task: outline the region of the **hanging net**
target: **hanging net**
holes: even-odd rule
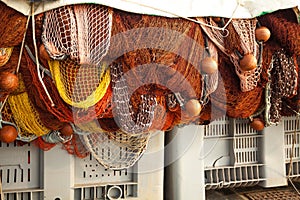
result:
[[[74,61],[70,59],[66,59],[62,61],[49,61],[50,68],[52,76],[53,77],[58,91],[61,97],[65,102],[74,107],[85,108],[91,107],[101,100],[105,94],[110,83],[110,75],[109,70],[104,64],[100,65],[79,65]]]
[[[137,113],[135,113],[130,103],[130,97],[128,93],[127,84],[122,71],[122,66],[119,64],[113,64],[111,67],[111,72],[113,92],[114,111],[115,111],[114,118],[120,130],[113,132],[107,132],[102,129],[100,124],[96,121],[91,122],[84,124],[77,124],[73,125],[76,133],[79,134],[82,141],[95,159],[105,167],[108,168],[118,169],[127,168],[131,166],[138,160],[145,150],[150,136],[149,128],[151,127],[154,115],[154,109],[157,104],[156,99],[148,95],[143,96]]]
[[[19,128],[21,129],[25,132],[33,134],[37,136],[40,136],[48,133],[50,130],[44,126],[39,117],[39,115],[30,100],[28,96],[27,92],[23,91],[25,92],[15,95],[10,95],[8,99],[8,102],[16,123]],[[24,85],[21,77],[19,77],[19,82],[20,88],[24,87]]]
[[[122,66],[117,64],[116,65],[112,64],[111,67],[111,72],[113,88],[113,100],[115,107],[115,119],[121,129],[125,132],[129,134],[136,134],[136,133],[140,134],[144,132],[148,132],[152,122],[154,115],[154,109],[156,105],[156,99],[148,95],[142,95],[141,98],[140,111],[136,116],[136,120],[134,120],[134,112],[132,107],[130,103],[130,97],[128,91],[127,84],[122,71]]]
[[[262,65],[262,48],[257,48],[259,47],[255,39],[255,31],[256,27],[257,19],[233,19],[231,23],[225,31],[209,27],[202,24],[200,25],[206,34],[217,47],[226,55],[230,58],[235,67],[236,73],[240,80],[240,87],[243,92],[249,91],[255,88],[260,79],[260,75],[262,70],[261,63]],[[239,63],[240,58],[235,52],[240,50],[242,51],[244,55],[249,54],[253,54],[258,61],[257,67],[254,69],[249,71],[245,71],[240,68]],[[197,18],[197,20],[203,23],[216,27],[219,25],[214,22],[212,18]],[[230,42],[230,46],[226,45]]]
[[[266,119],[267,125],[277,124],[281,119],[282,101],[284,97],[290,98],[297,94],[298,74],[298,69],[294,59],[286,54],[286,52],[283,48],[274,53],[273,57],[273,61],[270,66],[269,71],[269,82],[266,88]]]
[[[240,58],[235,54],[231,54],[231,59],[235,67],[237,75],[239,76],[241,89],[243,91],[249,91],[255,88],[260,79],[260,75],[262,70],[261,61],[262,57],[261,52],[262,54],[262,48],[260,52],[259,50],[257,42],[256,44],[255,36],[255,32],[257,21],[256,19],[233,19],[232,23],[235,30],[239,36],[241,41],[241,47],[245,55],[249,54],[253,54],[259,62],[256,68],[252,70],[248,71],[244,71],[240,68],[239,64],[239,60]]]
[[[112,24],[112,14],[108,7],[95,4],[86,4],[82,5],[71,5],[62,7],[46,12],[43,28],[42,39],[45,46],[51,58],[61,60],[69,56],[69,57],[80,65],[84,64],[91,65],[99,65],[99,64],[103,57],[107,52],[110,42],[110,32]]]
[[[259,21],[262,25],[267,27],[271,31],[272,35],[272,36],[276,42],[280,44],[280,46],[286,50],[287,54],[292,55],[300,55],[300,27],[296,18],[295,14],[292,9],[284,9],[286,10],[281,10],[265,15],[259,17]]]
[[[95,159],[106,168],[115,169],[121,169],[130,167],[136,163],[136,162],[145,151],[150,137],[150,133],[146,133],[138,134],[132,136],[120,131],[115,132],[107,134],[106,132],[102,132],[79,134],[79,136],[87,149],[88,149]]]

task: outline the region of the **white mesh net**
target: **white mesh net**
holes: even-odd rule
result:
[[[146,133],[134,136],[129,136],[121,132],[109,133],[99,131],[99,132],[87,134],[80,135],[80,138],[85,146],[90,152],[97,161],[106,168],[115,169],[122,169],[130,167],[134,165],[143,154],[147,147],[148,142],[151,134],[150,133]]]
[[[255,32],[257,21],[257,19],[234,19],[233,18],[232,23],[236,31],[240,37],[241,43],[241,47],[244,51],[244,55],[252,53],[257,59],[257,60],[261,60],[262,58],[258,49],[258,44],[256,43],[255,36]],[[239,57],[235,54],[231,54],[231,59],[235,67],[237,75],[239,76],[240,80],[240,86],[242,91],[244,92],[249,91],[253,89],[257,86],[258,81],[260,80],[260,76],[262,69],[261,63],[258,63],[257,67],[255,69],[248,71],[244,71],[240,68],[239,63]]]
[[[73,60],[80,64],[90,64],[97,65],[106,54],[110,44],[111,29],[112,23],[112,12],[105,6],[94,4],[85,4],[83,5],[71,5],[62,7],[46,12],[43,27],[42,40],[51,58],[60,60],[65,59],[68,55]]]
[[[114,64],[110,67],[113,92],[113,99],[115,120],[120,128],[120,130],[116,132],[105,132],[96,121],[90,122],[86,124],[77,124],[73,126],[76,132],[79,134],[82,141],[86,147],[97,161],[105,167],[113,169],[119,169],[131,167],[140,157],[146,149],[151,133],[148,131],[151,125],[154,117],[154,110],[157,104],[156,100],[157,99],[149,95],[142,95],[138,113],[135,113],[130,103],[130,95],[129,95],[126,81],[123,75],[122,66],[118,64]]]

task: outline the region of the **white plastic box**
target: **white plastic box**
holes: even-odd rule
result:
[[[264,180],[262,176],[262,169],[263,165],[260,159],[260,144],[262,136],[248,125],[248,119],[231,119],[224,117],[204,127],[204,147],[203,149],[205,173],[205,189],[212,189],[245,186],[250,186],[255,185]]]
[[[39,200],[43,199],[48,200],[85,200],[124,199],[163,200],[163,190],[164,134],[163,132],[157,132],[151,138],[147,150],[142,158],[131,168],[122,170],[112,170],[104,169],[92,156],[82,159],[70,155],[59,146],[45,152],[41,151],[36,147],[29,144],[21,147],[14,144],[1,144],[0,149],[0,174],[2,178],[2,186],[6,200]]]
[[[283,186],[287,185],[287,175],[289,166],[289,156],[290,149],[294,149],[295,151],[291,168],[291,173],[290,177],[295,178],[300,177],[300,130],[294,133],[294,129],[296,122],[295,117],[285,118],[277,125],[267,127],[262,131],[257,132],[250,127],[248,119],[232,119],[226,117],[217,120],[206,126],[190,126],[174,129],[168,134],[166,139],[168,143],[173,143],[172,148],[173,151],[165,151],[165,157],[169,159],[178,158],[172,163],[168,162],[169,166],[165,170],[167,184],[166,191],[171,197],[166,200],[194,200],[205,199],[205,190],[258,185],[265,187],[270,187]],[[180,156],[176,155],[183,145],[187,147]],[[291,134],[296,136],[295,144],[292,145]]]
[[[297,120],[297,116],[293,116],[291,117],[285,117],[283,121],[284,125],[284,129],[285,153],[286,175],[288,177],[293,180],[295,180],[300,179],[300,120],[300,115]]]

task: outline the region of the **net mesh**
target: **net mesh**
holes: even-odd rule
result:
[[[15,95],[10,95],[8,99],[8,102],[16,123],[18,127],[19,127],[25,132],[33,134],[37,136],[40,136],[46,134],[50,131],[49,129],[45,127],[40,119],[39,115],[34,106],[31,102],[28,96],[27,92],[25,92]],[[23,88],[25,87],[24,85],[21,77],[19,77],[19,87]]]
[[[260,62],[255,69],[248,71],[244,71],[240,68],[239,63],[239,56],[234,52],[237,50],[241,50],[245,56],[247,54],[252,54],[261,62],[262,57],[261,52],[255,40],[255,31],[256,27],[257,19],[233,19],[231,24],[228,26],[228,30],[225,31],[212,28],[208,26],[201,25],[201,27],[214,44],[226,55],[230,58],[235,67],[236,73],[240,80],[240,87],[243,92],[249,91],[255,88],[260,79],[260,75],[263,69]],[[197,18],[197,20],[203,23],[213,26],[219,26],[210,18]],[[230,46],[226,45],[230,42]]]
[[[130,103],[130,97],[128,93],[126,80],[123,75],[121,64],[111,64],[111,72],[113,92],[113,98],[116,122],[120,130],[113,132],[107,132],[103,130],[98,121],[82,124],[78,124],[74,125],[76,131],[82,140],[86,147],[97,161],[107,168],[119,169],[131,167],[145,151],[150,135],[149,129],[151,126],[154,116],[154,109],[157,104],[156,99],[148,95],[142,96],[139,112],[135,114]]]
[[[108,135],[104,132],[99,132],[81,135],[79,136],[86,147],[97,161],[107,168],[114,169],[121,169],[131,167],[140,157],[146,149],[147,144],[150,137],[150,133],[145,133],[134,136],[130,136],[123,133],[125,132],[117,131],[119,132],[111,133]]]
[[[122,66],[118,64],[112,64],[111,67],[111,72],[113,88],[113,99],[115,106],[115,119],[121,129],[125,132],[129,134],[141,133],[147,131],[151,125],[154,115],[154,110],[156,105],[156,101],[155,97],[151,97],[150,95],[142,95],[141,97],[140,112],[136,116],[136,120],[134,120],[134,112],[132,107],[130,103],[130,97],[128,91],[127,84],[124,76],[123,75]]]
[[[60,60],[70,56],[70,58],[80,64],[98,65],[107,52],[110,42],[110,33],[112,22],[112,15],[108,8],[104,6],[95,4],[85,4],[83,5],[74,5],[62,7],[46,12],[43,28],[42,39],[49,54],[52,58]]]
[[[269,72],[270,84],[267,88],[266,103],[267,101],[266,120],[269,124],[277,124],[281,119],[281,110],[283,105],[283,101],[282,101],[284,97],[290,98],[297,94],[298,74],[298,70],[297,66],[293,57],[288,56],[284,49],[280,49],[274,53],[273,58],[273,62],[270,67]]]
[[[108,87],[110,83],[110,76],[108,68],[105,67],[105,65],[79,65],[74,61],[70,59],[66,59],[62,61],[49,61],[51,73],[55,81],[56,86],[59,93],[63,100],[70,105],[74,107],[85,108],[91,107],[101,100],[105,94]]]
[[[241,43],[241,47],[245,55],[249,54],[253,54],[256,58],[258,60],[262,59],[260,57],[260,53],[255,38],[255,32],[257,21],[257,19],[234,19],[232,22],[233,26],[235,30],[238,34],[240,38]],[[239,57],[235,54],[231,54],[231,59],[235,67],[237,75],[239,76],[241,89],[243,91],[249,91],[256,87],[260,79],[260,75],[262,70],[262,68],[261,64],[258,64],[256,68],[252,70],[248,71],[244,71],[240,68],[239,63]]]

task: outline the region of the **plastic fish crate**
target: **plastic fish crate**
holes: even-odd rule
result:
[[[300,179],[300,122],[300,118],[295,116],[291,116],[289,117],[284,117],[283,121],[284,125],[284,131],[285,153],[286,173],[287,176],[292,179]]]
[[[43,199],[48,200],[88,200],[125,199],[141,199],[150,200],[155,199],[159,200],[163,198],[163,166],[164,156],[163,152],[164,140],[164,134],[161,132],[156,132],[151,138],[144,156],[132,167],[127,169],[117,170],[105,169],[91,156],[81,159],[70,155],[58,145],[57,147],[45,152],[41,151],[36,147],[29,144],[22,146],[17,146],[15,143],[7,144],[0,143],[0,172],[2,183],[2,188],[5,195],[5,200],[38,200]]]
[[[204,127],[204,147],[205,187],[207,189],[212,189],[243,186],[250,186],[255,185],[264,180],[262,173],[263,165],[260,160],[260,146],[262,135],[258,134],[258,132],[250,127],[248,119],[231,119],[227,117],[219,119]]]

